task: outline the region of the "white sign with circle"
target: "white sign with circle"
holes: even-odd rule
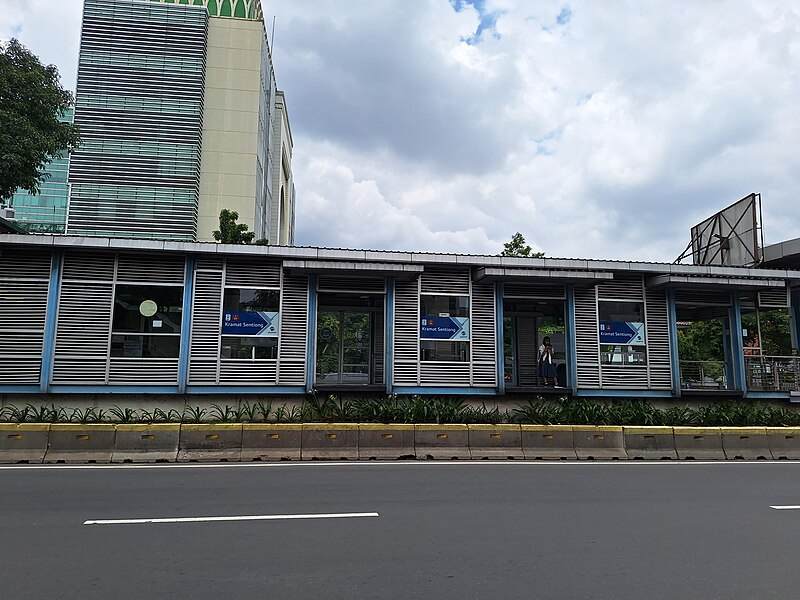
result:
[[[145,317],[151,317],[157,313],[158,307],[156,303],[152,300],[145,300],[141,302],[139,308],[139,312]]]

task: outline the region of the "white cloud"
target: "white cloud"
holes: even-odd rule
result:
[[[639,2],[485,0],[483,16],[492,15],[495,24],[470,45],[482,16],[468,4],[458,11],[447,1],[360,0],[346,3],[318,0],[303,2],[264,3],[268,22],[278,17],[273,54],[279,87],[285,91],[295,139],[294,167],[298,194],[297,240],[315,245],[497,253],[516,230],[522,232],[533,246],[555,256],[672,260],[688,242],[688,230],[695,222],[752,191],[763,193],[766,242],[800,236],[797,196],[800,185],[800,156],[795,150],[800,134],[800,9],[789,3],[741,0],[697,2],[686,0],[644,5]],[[67,80],[75,70],[80,19],[80,0],[6,0],[0,18],[0,38],[21,27],[19,38],[47,61],[57,63]]]

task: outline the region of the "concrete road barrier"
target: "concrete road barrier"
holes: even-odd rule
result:
[[[730,460],[735,459],[753,460],[758,459],[771,459],[772,456],[765,427],[721,427],[722,442],[726,458]]]
[[[720,427],[679,427],[675,426],[672,431],[677,455],[680,460],[725,460],[726,456],[723,448]]]
[[[471,459],[468,428],[466,424],[416,424],[414,432],[414,438],[415,454],[418,459]]]
[[[240,460],[242,445],[242,423],[216,423],[214,424],[182,424],[180,432],[179,449],[177,457],[178,462],[205,461],[227,461],[234,462]]]
[[[181,427],[180,423],[158,423],[154,424],[117,424],[114,450],[111,461],[115,463],[130,462],[175,462],[177,458]]]
[[[521,436],[521,426],[512,424],[485,425],[481,424],[469,425],[468,426],[468,442],[471,458],[476,459],[523,459]]]
[[[622,426],[573,426],[573,441],[575,450],[579,459],[611,460],[628,458],[624,444],[624,435]]]
[[[44,463],[89,463],[111,463],[114,448],[116,428],[114,424],[66,424],[54,423],[50,427],[48,450],[44,458]]]
[[[521,425],[521,437],[523,454],[526,459],[545,460],[553,460],[576,459],[577,455],[574,448],[573,427],[569,425]]]
[[[414,424],[394,424],[360,423],[358,427],[358,455],[360,460],[382,460],[411,459],[415,458],[414,435]]]
[[[301,456],[302,460],[345,459],[358,460],[358,424],[350,423],[313,423],[311,424],[303,424],[302,431],[302,445]]]
[[[625,450],[629,459],[648,459],[652,460],[677,459],[677,455],[672,427],[623,426],[623,430]]]
[[[23,423],[19,424],[4,423],[0,425],[0,463],[42,463],[47,452],[50,423]]]
[[[265,461],[301,460],[301,442],[302,424],[296,423],[245,423],[243,426],[241,460],[246,461],[260,460]]]
[[[774,459],[786,459],[793,460],[800,459],[800,427],[766,427],[769,448]]]

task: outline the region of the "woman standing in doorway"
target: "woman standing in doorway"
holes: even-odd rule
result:
[[[558,382],[556,366],[554,363],[554,350],[549,336],[545,336],[538,350],[538,374],[543,378],[545,387],[549,385],[548,378],[552,378],[554,382],[554,386],[558,387]]]

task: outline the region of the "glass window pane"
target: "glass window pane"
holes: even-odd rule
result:
[[[135,335],[112,335],[110,356],[114,357],[135,358],[178,358],[180,350],[180,335],[157,336]]]
[[[636,302],[600,301],[598,305],[599,317],[599,336],[601,355],[601,363],[605,364],[624,365],[630,364],[643,365],[647,364],[646,345],[646,336],[644,320],[644,303]]]
[[[438,361],[469,362],[469,342],[456,342],[444,341],[422,340],[420,343],[422,361]]]
[[[181,329],[183,293],[183,286],[154,286],[117,284],[115,290],[115,295],[112,332],[167,333],[180,333]]]
[[[221,358],[246,359],[277,359],[278,342],[277,338],[269,337],[247,337],[223,336],[221,347]]]

